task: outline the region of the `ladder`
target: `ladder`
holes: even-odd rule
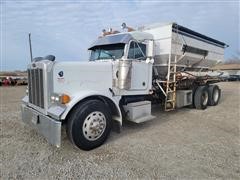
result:
[[[177,82],[176,82],[177,64],[177,57],[175,54],[174,60],[173,62],[170,54],[169,58],[168,63],[168,71],[166,83],[165,100],[165,104],[164,108],[166,112],[167,111],[175,110],[176,106],[176,88]]]
[[[156,82],[158,86],[164,95],[165,96],[164,109],[165,111],[169,111],[177,109],[176,108],[176,94],[177,82],[176,78],[177,74],[177,63],[182,60],[185,56],[185,53],[182,54],[178,59],[177,54],[175,51],[174,55],[174,59],[172,61],[172,56],[171,52],[169,55],[168,64],[168,71],[166,80],[157,80]],[[182,44],[186,44],[186,42],[183,37],[184,36],[180,36],[183,38],[181,40],[183,41]],[[177,39],[179,39],[179,35],[178,30],[177,28]],[[176,52],[176,49],[175,50]]]
[[[168,68],[168,72],[166,80],[157,80],[155,81],[161,91],[164,95],[165,97],[164,106],[164,110],[166,111],[170,111],[175,109],[176,107],[176,97],[177,79],[176,80],[177,72],[177,63],[182,60],[185,56],[185,54],[182,55],[182,56],[177,59],[177,55],[175,55],[174,60],[175,61],[171,61],[171,55],[169,55]]]

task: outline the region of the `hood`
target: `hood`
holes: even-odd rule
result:
[[[76,92],[83,91],[89,91],[89,90],[93,91],[95,90],[99,92],[100,91],[106,92],[110,88],[112,88],[112,63],[111,61],[101,62],[94,61],[92,62],[57,62],[54,64],[53,71],[53,92],[58,93],[65,93],[72,94]]]

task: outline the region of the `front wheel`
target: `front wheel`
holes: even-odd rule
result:
[[[81,103],[74,108],[69,117],[67,121],[67,134],[72,143],[78,147],[79,148],[85,150],[90,150],[95,148],[103,144],[107,138],[110,132],[112,124],[112,121],[110,113],[108,110],[108,108],[102,101],[98,100],[91,100]]]

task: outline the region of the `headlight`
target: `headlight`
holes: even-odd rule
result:
[[[28,87],[27,87],[25,92],[28,97],[29,92]]]
[[[51,96],[51,101],[52,103],[56,103],[67,104],[69,101],[70,103],[70,96],[66,94],[55,94]]]
[[[59,96],[61,95],[55,94],[51,96],[51,101],[52,103],[59,102],[59,98],[60,100]]]
[[[55,96],[53,94],[51,97],[51,102],[54,102],[55,100]]]

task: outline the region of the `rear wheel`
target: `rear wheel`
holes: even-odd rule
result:
[[[195,107],[194,98],[195,94],[196,90],[196,89],[199,87],[195,86],[192,88],[192,103],[190,107],[193,108],[197,108]]]
[[[196,90],[194,96],[194,104],[196,109],[206,109],[208,104],[208,100],[209,96],[208,91],[208,87],[206,86],[199,86]]]
[[[67,122],[67,134],[72,143],[78,147],[79,148],[85,150],[90,150],[95,148],[103,144],[107,138],[110,132],[112,124],[112,121],[110,113],[108,110],[108,108],[102,101],[98,100],[90,100],[80,104],[76,107],[73,110],[70,115]]]
[[[209,93],[209,96],[208,105],[215,106],[217,105],[219,101],[221,96],[221,92],[220,88],[216,85],[210,85],[208,89]]]

